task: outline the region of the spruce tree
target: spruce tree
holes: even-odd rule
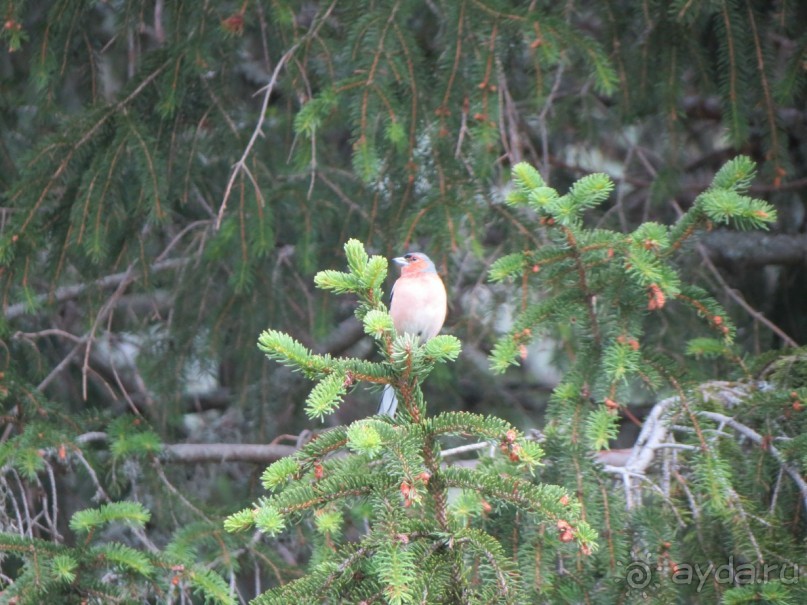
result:
[[[311,400],[335,432],[373,413],[376,392],[353,387],[352,369],[374,368],[364,381],[405,381],[394,358],[353,316],[352,298],[315,288],[315,273],[344,269],[343,244],[357,237],[372,255],[391,257],[412,246],[426,250],[449,280],[452,313],[446,330],[464,343],[454,364],[436,363],[422,389],[423,422],[465,409],[481,424],[516,430],[518,446],[544,450],[535,483],[565,489],[581,520],[538,515],[464,493],[452,510],[506,567],[513,593],[548,601],[642,599],[642,593],[705,602],[798,601],[800,588],[786,578],[754,585],[680,582],[665,572],[691,564],[788,565],[802,557],[804,353],[795,346],[805,338],[803,249],[805,4],[746,1],[699,3],[441,1],[192,3],[153,1],[0,0],[0,419],[0,602],[244,601],[323,565],[340,535],[315,528],[339,521],[332,510],[288,518],[280,541],[224,532],[221,521],[264,494],[258,475],[268,463],[290,455],[302,465],[310,433],[324,428],[305,413],[309,381],[282,364],[267,363],[253,343],[262,331],[287,336],[321,364],[309,372],[321,384]],[[493,349],[493,368],[502,371],[545,334],[560,344],[555,359],[565,380],[553,393],[547,416],[527,365],[493,377],[483,359]],[[478,433],[478,443],[449,431],[436,438],[450,462],[462,454],[482,477],[523,471],[508,456],[473,456],[498,438]],[[339,550],[362,540],[368,498],[344,513]],[[643,424],[634,456],[618,467],[601,447],[623,444],[631,414]],[[600,547],[557,544],[567,522],[576,538],[584,516]],[[499,300],[523,311],[498,340]],[[779,212],[771,234],[727,229],[757,227],[775,214],[754,197],[765,197]],[[511,170],[526,159],[543,181],[518,168],[514,186],[526,199],[508,198]],[[289,497],[306,471],[300,470],[269,497]],[[441,485],[415,484],[429,507]],[[648,568],[655,573],[645,588],[629,577]],[[760,173],[752,182],[747,163],[739,154],[754,158]],[[450,577],[435,587],[462,586],[463,578]],[[582,438],[568,450],[566,428]],[[348,447],[352,460],[376,459]],[[369,585],[385,579],[369,567]]]
[[[410,334],[396,335],[380,289],[388,270],[383,256],[368,257],[361,243],[353,239],[344,246],[349,272],[323,271],[317,275],[317,285],[337,293],[358,295],[356,314],[384,356],[381,363],[316,356],[282,332],[265,331],[258,344],[269,357],[287,363],[317,381],[306,402],[306,413],[319,419],[339,405],[347,390],[363,382],[393,385],[400,397],[397,418],[373,417],[323,433],[293,456],[276,462],[262,474],[263,487],[275,493],[228,519],[225,526],[232,531],[253,527],[275,537],[291,522],[298,523],[309,517],[321,537],[311,557],[316,563],[305,577],[260,596],[255,603],[384,601],[393,604],[414,602],[517,603],[525,598],[516,566],[495,537],[470,524],[486,510],[515,511],[557,532],[555,547],[574,540],[582,551],[591,553],[595,533],[580,516],[580,508],[567,492],[553,485],[532,483],[526,478],[541,463],[542,449],[502,419],[461,412],[430,414],[420,386],[435,364],[457,358],[461,343],[451,335],[438,335],[421,346]],[[444,464],[441,442],[454,435],[473,441],[490,441],[509,456],[509,468],[480,467],[473,469]],[[367,530],[360,540],[344,541],[343,520],[360,504],[366,512]]]

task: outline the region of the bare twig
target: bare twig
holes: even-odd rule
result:
[[[35,332],[23,332],[19,331],[14,334],[12,338],[15,340],[24,340],[33,341],[38,338],[53,336],[59,336],[71,340],[76,343],[80,343],[84,342],[84,338],[60,329],[53,328],[51,329],[46,329]]]
[[[774,444],[748,426],[738,421],[734,418],[726,415],[714,412],[702,411],[698,414],[713,421],[725,424],[749,439],[769,453],[777,460],[782,468],[791,478],[798,487],[802,497],[804,505],[804,510],[807,511],[807,483],[801,475],[798,469],[792,466]]]
[[[0,493],[3,497],[3,501],[8,504],[9,502],[14,512],[18,527],[18,531],[22,536],[24,525],[20,508],[17,503],[13,490],[7,479],[7,475],[2,475],[0,478],[0,487],[2,487]],[[4,531],[9,531],[11,527],[4,527]]]
[[[156,458],[152,458],[152,465],[159,478],[170,492],[187,507],[206,521],[210,523],[211,519],[207,515],[187,499],[182,492],[173,485],[165,474],[160,461]]]
[[[101,500],[107,502],[111,500],[101,484],[96,472],[86,459],[80,449],[76,448],[72,453],[81,463],[84,467],[96,488],[96,493],[93,497],[94,500]]]
[[[88,335],[87,340],[82,368],[82,397],[85,402],[88,396],[88,383],[89,359],[95,334],[101,322],[105,320],[127,288],[135,278],[133,273],[135,262],[132,262],[128,267],[124,277],[108,300],[104,304],[98,312]]]
[[[549,130],[547,120],[547,115],[553,107],[554,100],[558,92],[563,79],[564,69],[564,62],[560,61],[555,74],[555,79],[551,91],[547,97],[543,108],[538,117],[538,121],[541,141],[542,155],[542,164],[540,172],[546,182],[550,182],[550,175],[551,167],[549,151]]]
[[[481,442],[469,444],[448,449],[441,452],[441,456],[444,460],[447,457],[458,455],[469,452],[491,448],[491,442],[485,441],[487,442]]]
[[[58,532],[58,501],[56,479],[51,464],[46,461],[45,464],[46,471],[50,482],[52,506],[52,513],[48,513],[47,505],[43,507],[43,511],[48,514],[49,528],[52,540],[56,542],[60,542],[63,540],[63,536]]]
[[[259,136],[261,136],[270,99],[282,70],[301,46],[318,33],[321,27],[329,17],[336,4],[334,0],[319,19],[304,36],[288,49],[281,57],[274,69],[268,83],[255,94],[264,93],[259,117],[252,134],[240,158],[234,165],[225,189],[221,205],[218,212],[215,224],[216,231],[220,228],[226,207],[236,179],[242,171],[248,174],[257,192],[257,185],[248,170],[246,162]]]
[[[85,335],[57,365],[49,373],[36,387],[36,391],[43,391],[58,374],[71,362],[73,358],[86,344],[88,336]]]
[[[761,313],[752,307],[739,292],[729,286],[711,260],[708,253],[703,244],[698,243],[696,247],[705,265],[727,294],[736,302],[756,321],[764,325],[780,338],[789,347],[797,347],[798,343]]]
[[[29,538],[33,538],[32,528],[33,520],[28,505],[28,500],[26,496],[26,489],[16,470],[12,468],[11,473],[16,483],[19,493],[19,499],[22,504],[22,509],[24,516],[24,520],[20,518],[20,524],[19,533]]]

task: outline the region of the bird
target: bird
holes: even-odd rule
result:
[[[401,274],[392,287],[389,311],[396,333],[400,335],[409,334],[418,338],[421,345],[437,335],[443,326],[447,312],[447,296],[444,284],[437,272],[434,264],[428,256],[421,252],[410,252],[401,257],[394,258],[393,262],[401,266]],[[379,408],[377,413],[394,417],[397,407],[397,398],[393,387],[388,384],[385,388]]]

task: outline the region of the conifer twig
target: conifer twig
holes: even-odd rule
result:
[[[152,465],[157,475],[168,490],[170,492],[181,502],[205,521],[210,522],[211,520],[207,515],[192,503],[190,501],[178,488],[173,485],[166,475],[159,460],[155,456],[152,459]]]

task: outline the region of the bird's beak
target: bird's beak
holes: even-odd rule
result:
[[[406,259],[403,257],[398,257],[391,259],[397,264],[403,266],[408,264]]]

